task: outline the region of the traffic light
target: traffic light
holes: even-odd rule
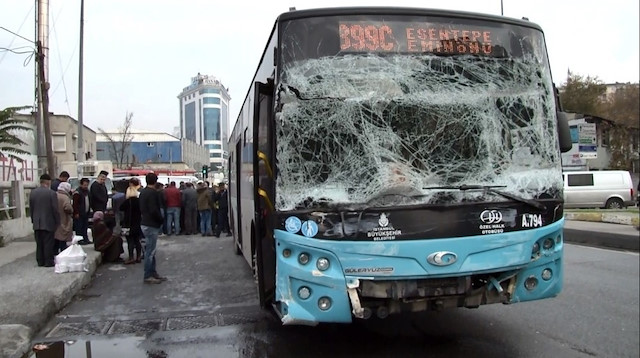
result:
[[[208,178],[208,166],[204,165],[202,167],[202,174],[203,178]]]

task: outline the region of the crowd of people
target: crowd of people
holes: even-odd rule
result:
[[[145,176],[147,187],[142,188],[137,177],[115,181],[111,210],[107,211],[109,196],[105,183],[108,173],[103,170],[92,184],[88,178],[82,178],[77,189],[73,191],[68,181],[69,173],[64,171],[54,180],[47,174],[40,176],[40,186],[32,191],[29,198],[36,246],[36,260],[39,266],[54,267],[54,257],[65,249],[75,234],[83,238],[77,243],[84,245],[93,243],[95,250],[102,252],[102,262],[132,264],[144,262],[144,283],[160,283],[167,279],[156,272],[155,252],[158,237],[169,235],[185,235],[220,236],[223,232],[230,236],[227,193],[224,182],[212,186],[207,182],[188,183],[181,182],[178,187],[174,181],[165,186],[158,182],[157,176],[151,172]],[[123,239],[127,241],[128,257],[125,261],[121,256],[124,252]],[[91,241],[88,234],[90,216],[91,220]]]

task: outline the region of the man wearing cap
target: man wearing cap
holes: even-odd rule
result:
[[[31,191],[29,198],[31,217],[36,243],[36,258],[38,266],[50,267],[54,267],[54,234],[60,224],[57,193],[50,189],[51,183],[51,177],[47,174],[43,174],[40,178],[40,187]]]
[[[99,174],[95,182],[91,184],[89,192],[89,200],[91,209],[94,213],[99,211],[106,212],[108,199],[108,192],[106,188],[105,182],[109,172],[103,170]]]

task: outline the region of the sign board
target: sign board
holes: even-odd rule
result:
[[[582,123],[578,125],[579,132],[578,139],[579,157],[585,159],[593,159],[597,158],[597,142],[596,123]]]

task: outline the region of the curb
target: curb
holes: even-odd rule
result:
[[[67,305],[81,289],[90,283],[97,268],[101,263],[101,254],[90,247],[86,247],[87,259],[87,272],[52,274],[58,276],[65,275],[69,280],[62,280],[65,283],[43,288],[44,292],[38,295],[52,297],[36,312],[22,312],[20,317],[12,317],[14,321],[0,324],[0,357],[17,358],[25,357],[31,350],[31,342],[48,321]],[[33,271],[24,273],[24,279],[28,280],[30,275],[43,275],[37,271],[43,268],[33,267]],[[27,290],[27,294],[33,293]]]
[[[579,213],[565,212],[565,219],[568,220],[581,221],[610,223],[617,224],[630,225],[636,228],[640,228],[640,217],[637,215],[630,215],[626,213],[605,213],[595,212]]]

